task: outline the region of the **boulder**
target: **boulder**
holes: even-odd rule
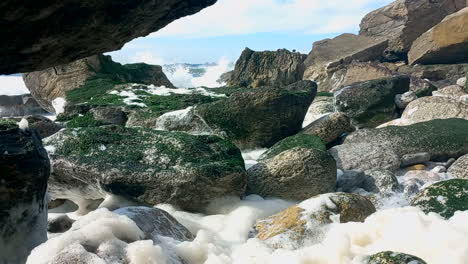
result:
[[[94,1],[88,2],[65,1],[55,2],[43,2],[34,4],[22,3],[12,0],[2,1],[0,13],[5,14],[1,28],[4,40],[0,45],[0,73],[4,74],[42,70],[54,66],[69,63],[76,60],[97,54],[120,49],[126,43],[135,38],[145,36],[162,28],[178,18],[194,14],[206,7],[214,4],[216,0],[183,1],[179,0],[147,1],[136,1],[124,2],[117,0]]]
[[[248,169],[248,177],[247,192],[251,194],[257,194],[264,197],[275,197],[288,200],[296,200],[300,201],[316,195],[335,191],[336,181],[336,163],[326,151],[305,147],[296,147],[283,151],[278,154],[255,165]]]
[[[412,0],[397,0],[386,6],[373,11],[365,16],[361,21],[359,34],[363,36],[384,38],[389,40],[388,47],[385,51],[385,55],[389,61],[401,60],[406,58],[406,54],[410,49],[412,43],[422,34],[441,21],[448,15],[456,12],[466,6],[466,0],[442,1]]]
[[[410,64],[436,64],[453,63],[468,62],[468,8],[464,8],[457,12],[446,17],[439,23],[423,34],[414,41],[408,54],[408,60]],[[466,7],[466,4],[462,7]]]
[[[29,116],[25,117],[26,121],[27,121],[30,128],[33,128],[37,130],[41,138],[45,138],[50,136],[54,134],[64,127],[63,126],[43,116],[37,115],[31,115],[33,116]]]
[[[284,151],[297,147],[302,147],[311,149],[315,149],[323,151],[326,151],[326,147],[324,141],[319,137],[313,135],[303,134],[296,134],[296,135],[288,137],[278,142],[270,148],[259,157],[259,160],[265,160],[273,157],[279,154]]]
[[[14,96],[0,95],[0,118],[9,117],[16,117],[28,115],[41,114],[45,114],[46,112],[37,102],[31,95],[26,94],[24,95],[16,95]]]
[[[33,248],[47,240],[47,203],[46,198],[47,182],[50,172],[49,158],[43,147],[39,136],[35,130],[20,129],[12,125],[0,125],[0,240],[0,263],[24,263]]]
[[[342,193],[329,193],[314,197],[304,201],[277,214],[257,221],[254,227],[256,232],[256,237],[263,241],[274,248],[280,248],[285,247],[291,249],[296,249],[301,247],[308,241],[317,241],[317,237],[321,237],[321,233],[323,234],[326,225],[335,222],[341,223],[354,222],[362,222],[370,215],[376,211],[374,206],[371,201],[364,197],[356,194]]]
[[[341,171],[338,173],[337,182],[337,191],[346,192],[351,192],[357,188],[363,187],[362,186],[366,179],[366,176],[363,171],[357,170],[344,170],[346,171]]]
[[[73,103],[78,103],[72,98],[67,98],[70,91],[85,87],[80,93],[87,93],[86,89],[95,89],[105,94],[107,86],[111,88],[115,85],[123,83],[136,83],[153,84],[157,86],[161,86],[174,87],[164,74],[161,66],[153,65],[148,65],[143,63],[122,65],[112,61],[111,56],[95,55],[66,64],[49,68],[43,70],[23,74],[24,81],[33,96],[43,108],[50,112],[56,112],[53,103],[57,98],[63,98]]]
[[[336,112],[322,117],[314,121],[303,129],[301,133],[305,134],[312,135],[319,137],[327,144],[332,142],[339,138],[342,134],[354,131],[354,127],[352,127],[349,117],[347,117],[345,113]]]
[[[453,176],[451,177],[468,179],[468,155],[464,155],[456,160],[448,169],[448,173],[452,175]]]
[[[232,144],[216,136],[195,136],[184,133],[160,131],[141,128],[126,128],[118,126],[104,126],[76,129],[65,129],[45,140],[51,158],[53,170],[49,182],[49,192],[53,199],[70,199],[80,206],[80,211],[85,208],[89,200],[104,199],[108,193],[118,195],[145,204],[169,203],[190,211],[201,211],[207,203],[216,198],[228,195],[239,196],[244,193],[246,178],[243,160],[239,150]]]
[[[95,107],[97,108],[93,108],[90,112],[92,113],[94,119],[104,124],[111,125],[120,125],[124,126],[127,120],[127,116],[121,107]]]
[[[434,212],[442,216],[442,217],[449,218],[453,216],[456,211],[464,211],[468,210],[468,179],[452,179],[450,180],[442,181],[429,186],[422,190],[411,202],[411,206],[416,206],[426,213]]]
[[[409,154],[403,155],[401,159],[401,167],[407,167],[412,165],[424,163],[430,161],[431,156],[430,153],[424,152],[423,153],[419,153]]]
[[[316,94],[316,84],[310,81],[301,81],[283,88],[267,87],[252,89],[235,93],[225,99],[211,103],[199,105],[195,110],[195,115],[203,119],[210,128],[218,134],[227,136],[231,140],[239,147],[243,149],[251,149],[259,147],[270,147],[281,139],[293,135],[301,130],[303,121],[308,108]]]
[[[374,62],[354,62],[348,65],[342,69],[344,70],[334,72],[335,78],[343,81],[336,81],[332,91],[336,91],[343,87],[357,83],[366,81],[392,77],[398,74],[393,72],[386,67],[381,64]]]
[[[280,87],[295,83],[301,80],[304,72],[304,61],[306,56],[297,52],[291,52],[285,49],[280,49],[276,51],[269,51],[257,52],[247,48],[242,53],[240,57],[237,61],[229,79],[227,82],[228,86],[252,87],[255,88],[265,86],[273,86]]]
[[[410,103],[406,108],[402,115],[402,119],[406,119],[411,121],[414,123],[432,120],[437,119],[442,119],[459,118],[468,120],[468,102],[465,102],[458,100],[446,97],[434,96],[429,97],[423,97],[416,100]]]
[[[426,262],[418,257],[411,255],[408,254],[389,251],[383,251],[385,252],[380,252],[372,255],[368,257],[366,264],[426,264]]]
[[[330,93],[329,95],[325,96],[319,96],[320,92],[309,107],[303,123],[303,127],[305,127],[314,121],[322,117],[335,111],[334,99],[333,94]]]
[[[406,92],[409,90],[410,78],[406,76],[396,76],[396,77],[374,80],[358,83],[345,87],[335,94],[335,98],[336,110],[344,113],[351,118],[353,124],[359,127],[373,127],[386,122],[392,119],[396,110],[394,99],[397,94],[401,94]]]
[[[400,186],[397,178],[393,172],[388,170],[375,169],[365,171],[366,179],[361,187],[367,191],[377,193],[390,193],[394,192],[398,190]]]
[[[403,94],[399,94],[395,96],[395,102],[396,106],[400,109],[405,109],[409,103],[410,103],[418,98],[414,92],[410,91]]]
[[[464,87],[457,85],[450,85],[432,92],[433,97],[434,96],[437,96],[446,97],[454,99],[462,99],[459,97],[466,96],[467,94],[465,91]]]
[[[439,64],[427,65],[417,64],[419,65],[393,64],[388,63],[384,65],[393,71],[402,74],[410,75],[413,77],[418,79],[427,80],[436,87],[434,90],[438,88],[442,88],[455,83],[460,77],[465,77],[468,72],[468,64],[458,63],[460,64]],[[418,96],[430,96],[432,91],[426,92],[419,95],[418,91],[412,90],[417,93]]]
[[[458,85],[462,87],[465,87],[467,84],[467,77],[461,77],[463,78],[459,78],[456,83]]]
[[[52,218],[48,219],[47,230],[48,232],[53,233],[62,233],[68,231],[72,226],[72,224],[76,221],[68,217],[68,215],[64,214],[57,217]]]

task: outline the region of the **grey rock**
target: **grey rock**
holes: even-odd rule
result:
[[[432,93],[433,96],[438,96],[447,97],[455,99],[461,99],[459,98],[468,94],[465,91],[464,87],[457,85],[450,85],[445,87],[444,87],[433,92]]]
[[[173,21],[182,17],[194,14],[206,7],[216,3],[216,0],[202,0],[194,1],[174,0],[152,1],[127,1],[113,0],[82,2],[69,1],[51,2],[42,2],[31,5],[25,2],[21,3],[11,0],[1,2],[0,14],[7,14],[1,27],[5,41],[0,44],[0,74],[36,71],[62,64],[93,55],[120,49],[126,43],[135,38],[145,36],[164,27]]]
[[[30,128],[33,128],[37,130],[41,138],[45,138],[50,136],[56,133],[63,128],[63,126],[43,116],[38,115],[35,115],[31,116],[24,117],[28,122]]]
[[[400,109],[405,109],[408,104],[418,98],[414,92],[410,91],[403,94],[399,94],[395,96],[395,102],[396,106]]]
[[[436,119],[442,119],[459,118],[468,120],[468,103],[458,100],[452,98],[437,96],[433,96],[429,97],[423,97],[416,100],[410,103],[406,108],[401,117],[404,119],[410,120],[416,123],[419,122],[428,121]]]
[[[336,112],[337,113],[332,113],[316,120],[304,128],[301,132],[305,134],[318,136],[327,144],[334,141],[338,138],[345,133],[354,131],[354,127],[351,126],[350,119],[344,113]]]
[[[275,197],[283,199],[296,200],[300,201],[323,193],[334,192],[336,187],[336,164],[332,157],[324,151],[299,147],[297,147],[284,151],[273,157],[255,165],[248,170],[248,178],[247,193],[256,194],[266,197]]]
[[[467,77],[461,77],[463,78],[459,78],[456,82],[456,84],[462,87],[465,87],[467,83]]]
[[[1,186],[0,205],[0,260],[5,263],[24,263],[33,248],[47,240],[47,203],[45,198],[50,170],[49,158],[43,147],[39,136],[35,130],[22,130],[11,125],[0,125],[0,182]]]
[[[359,127],[373,127],[391,120],[393,117],[396,109],[394,101],[395,96],[406,92],[409,90],[410,78],[406,76],[398,76],[394,77],[364,82],[345,87],[335,94],[336,110],[344,113],[349,116],[354,124]]]
[[[402,168],[407,167],[412,165],[424,163],[430,161],[431,156],[430,153],[424,152],[422,153],[406,154],[402,156],[401,161],[401,166]]]
[[[90,111],[93,115],[94,119],[108,125],[119,125],[124,126],[127,120],[127,117],[124,111],[119,107],[98,107],[94,108]]]
[[[303,127],[305,127],[314,121],[327,114],[331,113],[335,111],[334,99],[333,96],[317,96],[309,107],[303,123]]]
[[[363,171],[357,170],[345,170],[337,179],[337,190],[343,192],[350,192],[357,188],[361,187],[365,181],[366,180],[366,176]]]
[[[458,178],[463,178],[468,179],[468,155],[464,155],[456,160],[448,169],[448,173],[450,173],[453,177]]]
[[[415,256],[403,253],[394,252],[390,251],[383,251],[385,252],[380,252],[372,255],[368,257],[366,264],[426,264],[426,262],[420,258]]]
[[[93,252],[89,252],[80,244],[75,243],[66,247],[59,253],[53,257],[49,264],[65,264],[69,263],[78,264],[87,264],[91,263],[96,264],[106,264],[108,263]]]
[[[51,233],[62,233],[68,231],[72,226],[72,224],[76,221],[70,218],[65,214],[48,220],[48,222],[47,231]]]
[[[17,117],[21,116],[39,114],[43,114],[47,112],[39,105],[35,99],[31,97],[31,95],[26,94],[24,95],[18,95],[14,96],[0,95],[0,118],[5,117]]]
[[[388,170],[369,170],[365,172],[366,178],[364,182],[363,187],[366,191],[378,193],[390,193],[399,190],[400,186],[398,180],[393,172]]]
[[[413,196],[420,192],[420,190],[425,183],[423,180],[416,178],[411,178],[404,181],[406,182],[402,185],[404,186],[403,189],[404,194],[409,197]]]

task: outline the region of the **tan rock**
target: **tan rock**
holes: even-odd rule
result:
[[[468,119],[468,103],[463,101],[450,98],[446,97],[434,96],[430,96],[428,97],[423,97],[411,102],[406,108],[402,115],[402,119],[407,119],[417,123],[417,122],[421,122],[436,119],[442,119],[457,118]]]

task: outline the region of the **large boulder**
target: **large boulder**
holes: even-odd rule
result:
[[[456,12],[466,6],[466,0],[442,1],[412,0],[397,0],[384,7],[378,9],[366,15],[362,20],[360,26],[360,35],[372,37],[381,37],[389,40],[388,47],[385,52],[387,56],[390,60],[405,59],[413,41],[417,39],[422,34],[441,21],[448,15]]]
[[[137,37],[145,36],[162,28],[178,18],[194,14],[206,7],[214,4],[217,0],[192,0],[188,1],[176,0],[150,1],[151,0],[135,1],[107,0],[103,1],[78,1],[42,2],[32,4],[28,2],[19,3],[13,0],[6,0],[0,6],[0,14],[4,14],[1,20],[1,29],[4,41],[0,44],[0,73],[4,74],[42,70],[54,66],[67,63],[96,54],[120,49],[124,44]]]
[[[408,59],[410,64],[436,64],[451,63],[468,62],[468,8],[464,8],[456,13],[448,16],[438,24],[429,30],[414,41],[408,54]],[[448,3],[451,1],[445,1]]]
[[[356,222],[363,222],[370,215],[376,211],[374,206],[371,201],[364,197],[356,194],[342,193],[329,193],[314,197],[306,200],[279,213],[264,219],[258,220],[255,225],[256,237],[263,241],[273,248],[280,248],[284,247],[292,249],[296,249],[301,247],[308,242],[315,241],[321,236],[326,229],[326,225],[335,222],[341,223]]]
[[[57,112],[53,105],[54,100],[58,98],[63,98],[67,99],[67,92],[86,86],[91,86],[98,80],[107,80],[115,85],[122,83],[135,83],[152,84],[158,86],[174,87],[164,74],[161,66],[153,65],[148,65],[143,63],[122,65],[112,61],[110,56],[99,55],[95,55],[66,64],[57,66],[42,70],[23,74],[24,81],[33,96],[43,108],[50,112]],[[105,85],[107,82],[89,88],[92,89],[100,90],[105,93]],[[66,101],[73,101],[73,98]],[[86,91],[81,92],[86,94]]]
[[[24,263],[33,248],[47,240],[47,203],[46,198],[47,182],[50,172],[49,158],[43,147],[39,136],[34,130],[20,129],[12,125],[0,125],[0,241],[0,263]]]
[[[442,88],[455,83],[460,77],[465,77],[468,72],[468,64],[458,63],[460,64],[441,64],[425,65],[421,64],[415,65],[397,64],[393,64],[387,63],[384,65],[393,71],[403,74],[410,75],[413,77],[421,79],[427,79],[438,88]],[[432,95],[429,93],[427,94],[422,94],[425,96]]]
[[[436,96],[432,96],[428,97],[423,97],[416,100],[410,103],[406,108],[402,115],[402,119],[410,120],[413,123],[427,121],[436,119],[440,119],[459,118],[468,120],[468,102],[466,102],[446,97]]]
[[[252,89],[235,93],[228,98],[211,103],[199,105],[195,110],[195,114],[204,120],[211,129],[219,134],[224,134],[238,146],[243,149],[250,149],[258,147],[270,147],[281,139],[293,135],[301,130],[303,121],[308,108],[316,94],[317,86],[314,82],[308,81],[301,81],[283,88],[267,87]]]
[[[434,184],[424,189],[411,201],[411,205],[421,208],[426,214],[431,212],[439,214],[446,218],[452,217],[456,211],[464,211],[468,210],[468,179],[452,179],[450,180],[442,181]]]
[[[201,211],[211,200],[227,195],[241,196],[244,192],[246,177],[244,164],[239,150],[231,143],[215,136],[195,136],[179,132],[170,132],[139,128],[126,128],[118,126],[97,127],[63,130],[45,140],[51,158],[53,170],[49,182],[49,192],[53,199],[69,199],[80,205],[80,210],[87,205],[87,201],[105,198],[107,193],[118,195],[145,204],[169,203],[191,211]]]
[[[464,155],[456,160],[449,168],[447,172],[453,176],[451,177],[459,178],[463,178],[468,179],[468,155]]]
[[[302,129],[301,133],[320,137],[327,144],[332,142],[339,138],[342,134],[354,131],[354,129],[351,125],[350,118],[343,113],[339,112],[336,112],[322,117],[314,121]]]
[[[299,146],[284,151],[249,168],[248,173],[248,179],[247,192],[253,194],[257,194],[264,197],[275,197],[283,199],[300,201],[316,195],[335,191],[336,181],[336,164],[334,159],[325,151],[306,146],[303,147]]]
[[[326,95],[328,96],[319,96],[319,93],[314,99],[312,103],[309,107],[306,115],[303,122],[303,127],[305,127],[310,124],[314,121],[318,119],[335,111],[334,98],[332,93],[330,93]]]
[[[389,251],[383,251],[385,252],[380,252],[372,255],[368,257],[365,263],[368,264],[426,264],[426,262],[418,257],[412,255],[401,253]]]
[[[269,51],[257,52],[246,48],[242,53],[240,57],[237,61],[227,83],[229,86],[252,87],[254,88],[264,86],[285,86],[301,80],[304,72],[304,61],[306,56],[297,52],[291,52],[285,49],[280,49],[276,51]]]
[[[30,96],[32,95],[16,95],[14,96],[0,95],[0,118],[7,117],[14,117],[21,116],[47,113],[38,103],[35,99]]]
[[[409,90],[410,78],[406,76],[396,76],[394,77],[374,80],[358,83],[345,87],[336,93],[335,96],[336,110],[344,113],[351,118],[353,124],[359,127],[374,127],[393,119],[396,107],[394,100],[395,96],[406,92]]]

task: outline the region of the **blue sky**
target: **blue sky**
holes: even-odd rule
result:
[[[254,50],[275,50],[280,48],[295,49],[304,53],[310,52],[313,42],[321,39],[333,37],[342,33],[358,33],[360,19],[370,11],[392,2],[392,0],[220,0],[213,6],[205,9],[194,15],[177,20],[167,26],[163,29],[146,37],[136,39],[128,43],[119,51],[110,53],[115,60],[123,63],[138,62],[144,62],[152,64],[166,64],[180,62],[194,63],[215,62],[223,58],[234,62],[246,46]]]

